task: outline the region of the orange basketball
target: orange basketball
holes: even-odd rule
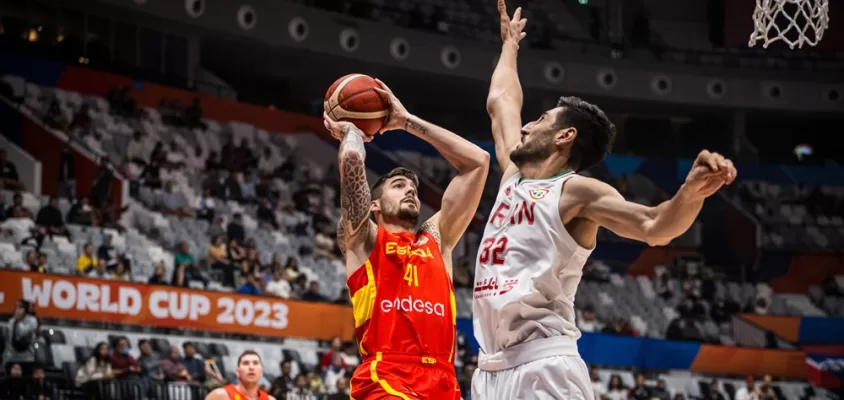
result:
[[[372,136],[382,129],[389,114],[388,104],[374,88],[380,87],[373,77],[361,74],[350,74],[340,78],[333,83],[325,94],[324,109],[328,116],[336,121],[348,121],[353,123],[367,135]]]

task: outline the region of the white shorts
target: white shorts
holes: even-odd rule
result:
[[[471,393],[472,400],[594,400],[593,389],[587,365],[579,356],[553,356],[533,361],[512,368],[499,371],[488,371],[476,370],[472,378]]]

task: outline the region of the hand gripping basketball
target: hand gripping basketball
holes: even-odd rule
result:
[[[342,141],[348,133],[359,134],[364,142],[368,142],[372,140],[373,136],[367,135],[358,128],[351,122],[345,121],[334,121],[325,111],[323,114],[324,121],[324,125],[334,138],[341,141]]]
[[[407,121],[410,114],[388,86],[378,78],[376,81],[380,87],[372,88],[376,91],[381,94],[384,99],[388,102],[389,110],[389,114],[384,126],[379,133],[383,133],[387,131],[406,128]]]

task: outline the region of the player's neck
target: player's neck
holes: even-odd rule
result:
[[[387,231],[392,233],[407,232],[414,232],[415,226],[409,224],[405,222],[400,222],[386,221],[382,220],[379,222],[379,226]]]
[[[545,179],[553,177],[571,169],[568,165],[567,159],[560,157],[552,157],[536,163],[527,163],[519,167],[519,171],[522,179]]]
[[[237,386],[237,390],[244,395],[252,399],[258,397],[258,384],[246,386],[243,382],[239,382]]]

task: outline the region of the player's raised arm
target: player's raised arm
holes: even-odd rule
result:
[[[477,211],[489,168],[489,153],[469,141],[450,131],[410,114],[386,85],[379,80],[382,89],[377,89],[390,103],[390,118],[384,130],[403,129],[433,145],[446,160],[457,169],[458,175],[450,182],[443,195],[440,211],[425,223],[423,228],[435,236],[443,250],[451,250],[463,234]],[[436,229],[426,229],[434,224]]]
[[[370,212],[371,195],[366,175],[364,142],[371,140],[351,122],[335,121],[324,114],[325,125],[334,137],[341,140],[338,156],[338,165],[340,178],[341,216],[338,226],[337,237],[338,246],[345,256],[348,250],[364,243],[371,231],[369,216]],[[356,265],[356,261],[352,260],[351,264]]]
[[[705,199],[715,193],[724,185],[732,183],[736,177],[736,170],[731,161],[718,154],[704,150],[698,156],[684,183],[673,198],[654,207],[648,207],[635,203],[626,201],[616,190],[606,183],[591,178],[573,179],[566,185],[565,190],[583,206],[578,216],[594,222],[612,231],[620,236],[645,242],[652,246],[665,245],[688,230],[694,222],[701,209]]]
[[[221,388],[219,388],[210,392],[205,398],[205,400],[229,400],[229,396],[225,389]]]
[[[510,161],[510,153],[521,141],[521,112],[523,101],[523,94],[518,75],[517,60],[519,41],[525,37],[523,30],[527,21],[521,18],[521,8],[517,8],[512,19],[508,15],[505,0],[498,0],[498,9],[500,16],[500,24],[502,43],[502,50],[496,67],[492,76],[486,107],[492,122],[492,130],[495,147],[496,157],[503,174],[502,182],[517,172],[517,167]]]

